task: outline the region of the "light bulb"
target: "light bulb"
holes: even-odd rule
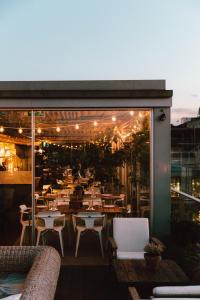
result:
[[[79,125],[77,123],[75,126],[76,131],[77,130],[79,129]]]
[[[41,128],[38,128],[37,131],[38,135],[39,134],[42,132]]]
[[[134,114],[134,112],[132,111],[130,111],[130,115],[133,116]]]
[[[23,133],[23,129],[20,127],[18,130],[19,134],[22,134]]]
[[[62,131],[61,130],[60,127],[57,127],[56,130],[58,132]]]
[[[0,128],[0,132],[3,133],[4,131],[4,127],[2,125]]]
[[[139,112],[139,118],[142,118],[143,116],[142,112]]]
[[[93,126],[95,126],[99,125],[98,124],[95,120],[93,124],[95,125]]]
[[[114,117],[116,116],[112,117],[112,121],[115,122],[116,121],[116,117]]]

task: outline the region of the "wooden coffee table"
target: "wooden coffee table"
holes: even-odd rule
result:
[[[118,284],[120,288],[122,299],[125,299],[124,294],[128,295],[127,294],[128,286],[135,286],[138,290],[140,294],[142,290],[143,296],[148,297],[152,292],[153,287],[157,286],[170,285],[183,285],[189,283],[189,279],[180,267],[176,263],[175,261],[171,260],[161,260],[158,267],[155,271],[151,271],[147,269],[145,264],[145,260],[116,260],[113,265],[117,280]]]

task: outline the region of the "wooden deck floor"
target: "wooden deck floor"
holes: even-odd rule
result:
[[[55,300],[113,300],[120,300],[118,296],[116,283],[114,274],[112,274],[112,269],[108,267],[102,266],[92,266],[88,267],[84,266],[74,266],[66,267],[66,266],[61,268],[60,276],[59,279],[56,293]]]

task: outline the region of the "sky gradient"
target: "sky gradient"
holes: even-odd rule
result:
[[[153,79],[166,79],[167,88],[174,90],[172,113],[172,120],[175,124],[180,117],[196,115],[200,104],[200,0],[170,0],[166,1],[156,0],[77,0],[70,1],[66,0],[0,0],[0,80],[76,80]]]

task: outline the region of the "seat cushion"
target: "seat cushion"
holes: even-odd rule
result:
[[[182,300],[199,300],[199,298],[190,298],[192,297],[188,298],[181,298],[183,297],[179,298],[175,297],[177,298],[168,297],[170,298],[161,298],[153,297],[150,299],[161,300],[179,300],[177,299]]]
[[[193,296],[194,298],[196,296],[200,297],[200,285],[195,285],[197,286],[169,286],[157,287],[153,289],[153,295],[159,297],[167,297],[180,296],[189,297]]]
[[[24,287],[25,277],[26,279],[26,274],[22,273],[7,273],[9,274],[3,273],[5,274],[0,274],[0,299],[8,296],[16,294],[21,293]]]
[[[120,259],[144,259],[144,252],[129,252],[121,251],[117,251],[117,258]]]
[[[14,294],[16,295],[12,295],[4,298],[0,298],[3,300],[20,300],[20,296],[21,298],[22,294]]]

